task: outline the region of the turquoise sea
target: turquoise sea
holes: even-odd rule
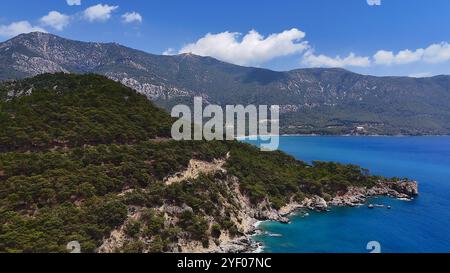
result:
[[[419,182],[420,197],[410,202],[384,198],[375,198],[368,203],[391,205],[393,209],[380,208],[370,209],[365,206],[357,208],[335,208],[325,213],[309,212],[309,217],[300,212],[292,216],[292,224],[265,222],[259,226],[265,232],[254,239],[264,244],[264,252],[299,253],[363,253],[370,252],[366,248],[369,241],[378,241],[381,246],[381,253],[407,253],[450,252],[450,137],[325,137],[287,136],[281,138],[280,149],[304,161],[318,160],[357,164],[370,169],[372,173],[392,177],[408,177]]]

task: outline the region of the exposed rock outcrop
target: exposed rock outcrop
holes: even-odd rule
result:
[[[357,206],[363,204],[368,198],[376,196],[386,196],[403,199],[411,199],[419,194],[418,183],[414,181],[381,182],[371,188],[357,187],[350,187],[347,192],[336,196],[327,202],[324,198],[316,195],[307,197],[300,203],[293,201],[278,210],[271,208],[269,201],[265,200],[255,207],[253,207],[247,197],[240,192],[237,177],[233,177],[228,181],[233,185],[234,197],[235,201],[241,206],[237,216],[232,219],[238,226],[245,236],[234,238],[228,236],[222,237],[219,245],[205,249],[198,247],[188,249],[194,249],[198,252],[210,252],[231,253],[254,252],[261,246],[249,237],[257,232],[256,223],[260,221],[275,221],[283,223],[290,223],[288,216],[299,209],[303,209],[321,211],[328,211],[329,208],[335,206]]]
[[[360,188],[352,187],[345,193],[334,197],[328,204],[331,206],[356,206],[361,204],[365,202],[367,198],[377,196],[387,196],[395,198],[404,199],[411,199],[419,194],[418,187],[418,183],[415,181],[400,181],[396,182],[381,182],[371,188]]]
[[[409,197],[413,197],[419,195],[418,184],[416,181],[399,181],[401,182],[396,182],[388,184],[389,188],[390,187],[399,193],[408,195]]]
[[[305,199],[302,203],[304,208],[313,209],[320,211],[326,211],[328,208],[328,203],[322,197],[316,196],[311,197],[313,198],[305,198]]]
[[[219,172],[219,171],[224,173],[227,171],[223,167],[226,161],[230,155],[228,153],[225,159],[216,159],[211,162],[208,162],[199,160],[191,159],[188,166],[186,170],[164,179],[164,184],[168,185],[179,182],[198,178],[202,174],[209,174]]]
[[[247,196],[241,192],[238,178],[233,176],[227,176],[222,182],[230,194],[228,199],[223,198],[223,208],[234,212],[229,216],[230,220],[237,228],[242,235],[233,236],[227,231],[223,230],[218,238],[210,238],[207,248],[201,242],[188,239],[181,236],[177,242],[171,246],[171,252],[194,253],[237,253],[254,252],[261,248],[260,244],[252,240],[251,236],[258,232],[257,223],[261,221],[275,221],[283,223],[289,223],[288,215],[300,209],[323,211],[328,211],[330,207],[339,206],[357,206],[363,204],[368,198],[376,196],[386,196],[404,199],[411,199],[419,193],[417,181],[380,182],[371,188],[359,187],[351,187],[344,193],[338,194],[328,201],[317,195],[308,196],[299,202],[293,200],[285,206],[279,209],[274,209],[269,200],[265,199],[256,206],[252,204]],[[179,215],[186,211],[193,212],[192,208],[186,205],[164,204],[156,210],[164,216],[166,226],[175,226],[179,220]],[[111,252],[124,245],[127,241],[123,226],[112,232],[98,251],[103,252]],[[216,160],[207,166],[208,173],[223,172],[222,166],[227,160]],[[191,162],[190,171],[177,179],[170,182],[176,183],[195,176],[196,170],[192,164],[199,162]],[[139,219],[140,211],[138,208],[129,211],[129,220]],[[215,219],[207,217],[210,227],[214,223]]]

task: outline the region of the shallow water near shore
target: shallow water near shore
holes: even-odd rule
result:
[[[371,240],[381,243],[381,252],[394,253],[450,252],[450,137],[329,137],[283,136],[280,141],[280,149],[301,160],[309,162],[316,160],[357,164],[370,169],[373,174],[391,177],[407,177],[419,181],[420,196],[410,202],[381,197],[369,200],[368,204],[382,204],[393,208],[379,207],[370,210],[367,205],[354,208],[333,208],[329,213],[309,212],[309,217],[300,212],[291,216],[291,225],[272,222],[262,222],[259,227],[265,232],[253,238],[264,245],[264,252],[301,253],[368,253],[367,245]],[[246,141],[257,145],[258,141]]]

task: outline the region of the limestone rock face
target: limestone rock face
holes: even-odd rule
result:
[[[316,196],[313,200],[313,206],[318,210],[323,211],[327,210],[328,206],[327,202],[321,197]]]
[[[398,182],[393,184],[392,187],[395,190],[400,193],[405,194],[411,197],[417,196],[419,193],[418,187],[418,183],[415,181],[401,181],[403,182]]]
[[[312,197],[304,199],[301,205],[301,207],[306,208],[311,210],[326,211],[328,208],[328,203],[322,197],[318,196],[312,196]]]

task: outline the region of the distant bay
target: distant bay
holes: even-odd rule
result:
[[[333,208],[329,213],[309,212],[306,217],[304,212],[299,212],[291,217],[292,223],[288,225],[271,222],[263,222],[260,226],[264,233],[253,238],[264,244],[264,252],[301,253],[363,253],[370,252],[365,248],[370,241],[378,241],[381,246],[381,252],[394,253],[450,252],[450,137],[342,137],[282,136],[280,149],[297,158],[309,162],[316,160],[356,164],[370,169],[373,174],[394,177],[406,177],[419,181],[420,196],[411,202],[382,198],[371,199],[367,203],[380,204],[393,207],[392,209],[382,208],[369,209],[366,205],[358,208]],[[257,145],[258,141],[246,141]]]

